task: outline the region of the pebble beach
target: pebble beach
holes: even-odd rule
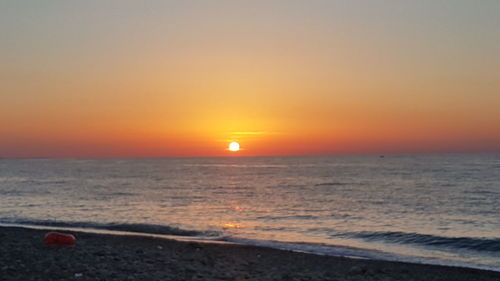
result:
[[[189,242],[152,237],[69,232],[77,237],[76,245],[67,247],[47,246],[43,244],[43,236],[49,231],[15,227],[0,227],[0,280],[14,280],[338,280],[380,280],[384,281],[397,280],[444,280],[463,281],[482,280],[500,280],[500,272],[454,267],[344,258],[317,255],[244,245]]]

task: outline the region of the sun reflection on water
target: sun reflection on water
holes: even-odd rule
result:
[[[225,228],[236,228],[234,229],[242,228],[242,224],[236,223],[224,223],[221,225]]]

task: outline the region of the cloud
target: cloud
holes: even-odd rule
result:
[[[256,131],[239,131],[235,132],[230,132],[231,135],[264,135],[279,134],[279,132],[274,132]]]

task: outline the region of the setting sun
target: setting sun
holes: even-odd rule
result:
[[[238,142],[232,142],[229,144],[229,148],[227,148],[231,151],[235,152],[240,150],[240,146]]]

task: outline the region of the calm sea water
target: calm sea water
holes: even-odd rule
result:
[[[186,236],[198,239],[235,242],[310,252],[322,254],[491,268],[500,271],[500,155],[437,155],[433,156],[385,156],[287,157],[149,159],[74,160],[36,159],[0,159],[0,223],[10,223],[113,230]]]

